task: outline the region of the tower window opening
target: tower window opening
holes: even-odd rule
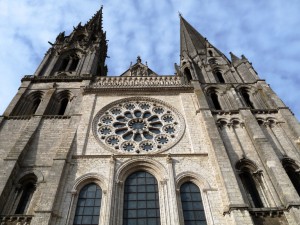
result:
[[[71,72],[76,70],[77,67],[79,62],[79,58],[75,53],[74,55],[70,55],[65,57],[66,58],[63,58],[59,67],[58,71],[71,71]]]
[[[16,116],[25,115],[34,115],[38,108],[42,100],[42,97],[43,93],[39,91],[35,91],[37,92],[33,92],[21,98],[19,103],[16,106],[12,113],[12,115]]]
[[[73,58],[71,64],[69,68],[69,71],[75,71],[79,62],[79,58],[78,57],[74,57],[76,58]]]
[[[58,71],[65,71],[69,63],[69,57],[63,59],[59,69]]]
[[[248,92],[246,91],[248,90],[243,90],[245,89],[241,90],[241,94],[247,106],[251,108],[252,109],[254,109],[254,106],[251,100],[250,101],[250,96]]]
[[[185,68],[184,71],[184,73],[189,83],[192,79],[192,76],[189,68]]]
[[[221,72],[219,70],[217,73],[216,71],[216,76],[218,81],[221,83],[225,83],[225,81]]]
[[[36,99],[33,103],[32,109],[32,113],[30,114],[35,114],[36,111],[38,107],[41,102],[41,99]]]
[[[215,109],[218,110],[222,110],[221,106],[219,102],[218,95],[214,92],[212,93],[211,94],[211,99],[213,103]]]
[[[256,208],[260,208],[264,207],[263,203],[260,197],[259,193],[257,189],[257,185],[256,185],[255,181],[249,171],[242,171],[241,175],[240,173],[240,178],[242,183],[248,199],[251,206]]]
[[[214,56],[213,55],[213,53],[210,49],[208,52],[210,57]]]
[[[60,107],[58,113],[58,115],[64,115],[65,112],[69,101],[68,98],[63,98],[65,99],[62,99],[60,103]]]
[[[288,163],[284,163],[283,161],[283,165],[286,172],[291,181],[297,192],[300,197],[300,175],[298,172],[297,174],[296,168],[292,165]]]
[[[21,192],[22,192],[18,205],[16,209],[15,214],[24,214],[26,210],[27,209],[33,194],[35,190],[35,185],[31,182],[30,182],[25,185],[24,185],[20,191]]]

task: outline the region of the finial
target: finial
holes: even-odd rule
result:
[[[137,56],[137,63],[141,63],[142,61],[140,56]]]
[[[182,13],[178,11],[178,14],[180,18],[182,17]]]

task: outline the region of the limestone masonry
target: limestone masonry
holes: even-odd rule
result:
[[[97,225],[300,225],[300,125],[287,106],[282,102],[265,81],[261,79],[245,56],[238,57],[231,53],[230,60],[199,33],[180,15],[180,65],[175,64],[175,75],[159,75],[138,57],[136,63],[119,76],[108,76],[105,61],[107,54],[106,35],[102,28],[102,8],[84,25],[78,24],[70,35],[59,34],[34,74],[23,78],[20,88],[0,119],[0,225],[7,225]]]

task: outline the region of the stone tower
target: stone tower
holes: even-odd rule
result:
[[[290,111],[265,82],[261,80],[249,61],[244,56],[240,58],[231,53],[230,60],[192,27],[184,18],[180,15],[180,65],[175,64],[176,75],[159,75],[142,62],[141,57],[120,76],[108,76],[105,61],[107,54],[106,35],[102,28],[102,8],[83,26],[79,23],[69,36],[60,33],[33,76],[24,77],[17,93],[0,119],[0,224],[63,225],[95,224],[116,225],[241,225],[295,225],[300,224],[300,145],[300,128],[298,122]]]

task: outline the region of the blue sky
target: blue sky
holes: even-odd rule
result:
[[[109,47],[108,54],[111,58],[107,59],[109,75],[121,75],[129,66],[131,61],[134,62],[139,54],[143,61],[147,61],[150,68],[159,74],[174,74],[174,63],[179,63],[179,12],[204,36],[215,46],[229,57],[230,50],[238,56],[244,54],[252,63],[261,78],[265,80],[300,119],[300,105],[298,101],[300,94],[298,86],[300,79],[298,75],[300,58],[300,0],[243,0],[184,0],[83,0],[0,0],[0,65],[1,71],[0,94],[0,115],[3,112],[17,91],[22,76],[33,74],[49,46],[48,41],[54,42],[59,32],[64,31],[68,34],[80,21],[84,24],[103,4],[104,8],[104,28],[107,32],[107,36]]]

